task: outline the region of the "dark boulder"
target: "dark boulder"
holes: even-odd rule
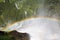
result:
[[[0,31],[0,40],[29,40],[29,34],[25,33],[21,33],[14,30],[15,31],[8,32]]]

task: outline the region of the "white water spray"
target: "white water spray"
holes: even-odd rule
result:
[[[60,22],[52,20],[51,20],[44,18],[37,18],[33,19],[35,18],[32,19],[23,21],[23,24],[21,28],[16,29],[18,32],[27,33],[29,34],[31,39],[29,40],[60,40],[60,30],[59,32],[60,28],[59,25],[60,27]],[[22,22],[21,21],[21,23],[22,23]]]
[[[24,33],[28,33],[30,36],[30,40],[60,40],[60,30],[59,32],[60,28],[60,22],[59,21],[55,19],[43,18],[30,18],[32,19],[23,20],[25,21],[18,22],[14,24],[12,25],[14,26],[10,26],[10,27],[6,29],[6,31],[11,30],[17,30],[19,32]]]
[[[48,10],[43,7],[42,7],[38,9],[37,14],[38,17],[36,18],[32,18],[18,22],[14,23],[13,25],[9,26],[5,29],[4,30],[4,31],[8,31],[17,30],[18,32],[27,33],[30,35],[30,40],[60,40],[60,20],[56,18],[60,18],[58,17],[59,13],[58,15],[56,14],[51,14],[54,12],[50,12],[52,13],[46,11]],[[42,16],[42,17],[41,18],[41,16]],[[45,17],[47,18],[44,18]],[[49,17],[51,18],[48,18]],[[54,18],[56,19],[53,19]]]

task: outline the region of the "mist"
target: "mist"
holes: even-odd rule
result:
[[[24,20],[17,22],[5,29],[4,31],[8,31],[17,30],[19,32],[24,33],[28,33],[30,36],[30,40],[60,40],[60,19],[59,21],[60,18],[59,5],[57,5],[58,6],[54,7],[56,5],[53,5],[55,4],[51,5],[52,1],[51,1],[49,6],[49,3],[44,4],[44,2],[41,8],[40,6],[39,8],[38,8],[36,13],[38,14],[34,15],[37,17],[34,17]],[[58,4],[60,3],[56,3]]]

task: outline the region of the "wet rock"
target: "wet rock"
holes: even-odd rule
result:
[[[16,31],[11,31],[10,34],[11,35],[16,39],[14,40],[29,40],[29,35],[26,33],[20,33]]]
[[[0,40],[29,40],[29,35],[26,33],[20,33],[16,31],[12,31],[8,33],[3,31],[0,31]]]

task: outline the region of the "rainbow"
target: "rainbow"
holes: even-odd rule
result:
[[[32,18],[27,18],[23,20],[15,22],[6,26],[5,28],[0,29],[0,31],[7,31],[6,29],[8,29],[8,28],[13,26],[11,25],[16,25],[14,24],[18,25],[15,23],[22,22],[30,20],[40,19],[44,19],[51,20],[57,22],[59,22],[60,24],[60,19],[56,18],[46,17],[30,17]],[[8,30],[9,33],[11,31],[9,30]]]

